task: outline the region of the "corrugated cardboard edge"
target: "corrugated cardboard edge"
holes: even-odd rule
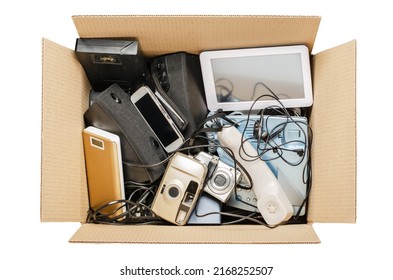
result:
[[[89,86],[82,68],[75,56],[74,51],[46,39],[42,39],[42,116],[41,139],[41,202],[40,215],[41,221],[83,221],[86,217],[86,212],[88,208],[85,169],[82,144],[83,112],[87,109]]]
[[[347,43],[317,54],[313,57],[313,74],[314,100],[313,111],[310,121],[314,136],[312,151],[312,173],[313,181],[309,207],[308,221],[313,222],[335,222],[356,223],[356,215],[357,156],[356,127],[356,40]]]
[[[183,51],[196,54],[207,49],[213,49],[266,46],[296,44],[306,44],[311,51],[313,47],[321,19],[317,16],[268,16],[256,15],[244,16],[226,15],[222,16],[210,15],[118,15],[114,16],[72,16],[74,23],[80,37],[84,38],[101,37],[120,37],[135,38],[140,42],[143,53],[147,56],[153,56],[161,54]]]
[[[149,243],[166,244],[170,243],[175,244],[309,244],[314,244],[321,243],[313,228],[310,224],[300,225],[290,225],[282,226],[272,229],[257,225],[236,225],[214,226],[160,226],[156,225],[130,226],[121,226],[90,224],[83,224],[69,241],[72,243]]]

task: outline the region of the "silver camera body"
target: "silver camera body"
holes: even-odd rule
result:
[[[170,160],[156,193],[152,206],[152,211],[161,218],[176,225],[185,225],[193,211],[204,185],[205,178],[208,170],[207,165],[189,156],[178,152]]]
[[[218,156],[208,154],[204,152],[199,152],[194,158],[205,164],[208,168],[209,178],[204,187],[204,191],[208,193],[217,199],[224,203],[229,199],[235,186],[240,182],[241,176],[241,172],[219,160]]]

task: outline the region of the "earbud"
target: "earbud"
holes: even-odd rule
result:
[[[267,131],[263,131],[263,129],[259,120],[257,120],[254,125],[253,132],[253,137],[259,141],[261,140],[265,142],[274,138],[280,134],[284,129],[283,127],[275,131],[271,134],[270,135]]]
[[[261,139],[262,135],[262,128],[260,124],[260,122],[261,121],[257,120],[254,125],[253,132],[253,137],[256,139]]]

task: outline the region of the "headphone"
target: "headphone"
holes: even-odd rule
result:
[[[256,120],[258,121],[255,121],[253,129],[253,137],[258,140],[260,141],[261,140],[265,142],[276,137],[277,136],[284,130],[284,126],[281,128],[275,131],[271,134],[270,135],[267,131],[263,131],[263,125],[261,125],[261,121],[260,120]]]

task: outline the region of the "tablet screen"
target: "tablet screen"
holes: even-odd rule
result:
[[[259,109],[278,104],[272,96],[274,96],[280,100],[285,107],[304,107],[311,106],[312,102],[311,75],[310,70],[308,49],[304,46],[290,46],[288,47],[277,47],[231,50],[211,51],[203,52],[200,57],[207,101],[209,110],[215,110],[220,109],[227,110],[246,110],[251,107],[254,101],[258,99],[254,109]]]

